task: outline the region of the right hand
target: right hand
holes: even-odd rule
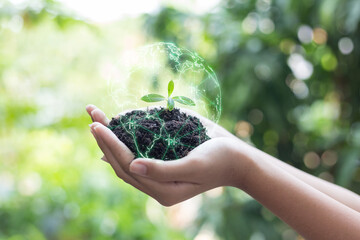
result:
[[[251,160],[243,152],[248,150],[250,146],[232,138],[219,137],[208,140],[194,149],[186,156],[178,160],[166,161],[154,159],[143,159],[141,158],[135,159],[130,163],[129,170],[133,177],[137,179],[149,192],[152,197],[159,201],[162,205],[169,206],[178,203],[208,190],[222,186],[230,186],[241,187],[245,184]],[[243,147],[243,151],[239,149]]]

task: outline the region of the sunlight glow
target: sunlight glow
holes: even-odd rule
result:
[[[169,1],[171,0],[145,0],[147,1],[139,0],[126,1],[108,0],[99,1],[97,0],[57,0],[60,2],[67,8],[71,10],[76,14],[85,19],[91,22],[102,23],[112,22],[127,17],[136,17],[142,14],[149,13],[156,13],[163,6],[169,6],[196,14],[202,14],[214,10],[221,0],[211,0],[207,1],[197,0]],[[16,1],[24,1],[22,0],[13,0]]]
[[[91,21],[101,23],[114,21],[120,19],[124,17],[135,17],[141,14],[146,13],[150,13],[155,12],[159,9],[160,5],[160,0],[149,0],[145,1],[139,0],[126,1],[106,0],[101,1],[93,0],[60,0],[64,5],[66,7],[72,10],[77,14]]]

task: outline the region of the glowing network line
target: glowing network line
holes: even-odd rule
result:
[[[154,111],[154,115],[150,115],[146,111],[146,119],[158,121],[160,122],[159,134],[143,126],[139,122],[144,120],[144,118],[132,119],[131,116],[124,122],[120,115],[118,119],[119,124],[110,126],[109,127],[110,130],[114,130],[120,127],[123,129],[131,136],[135,146],[136,152],[136,157],[147,158],[151,158],[150,153],[153,149],[158,141],[163,140],[164,143],[166,143],[166,148],[161,159],[162,160],[169,160],[164,158],[168,151],[173,151],[176,160],[180,157],[177,155],[175,147],[181,145],[194,150],[195,146],[186,144],[180,141],[181,139],[187,136],[192,134],[197,131],[201,134],[201,132],[206,131],[206,128],[202,126],[201,122],[197,118],[197,125],[198,127],[194,130],[186,133],[182,135],[178,135],[192,117],[185,114],[187,116],[186,120],[182,123],[180,127],[174,135],[174,136],[167,131],[165,126],[166,122],[158,115],[164,111],[168,111],[166,109],[162,109],[159,111]],[[144,130],[151,134],[152,138],[152,142],[150,146],[146,146],[146,151],[141,151],[136,134],[139,128]],[[200,137],[198,141],[198,146],[200,143]]]
[[[191,108],[204,116],[217,123],[221,114],[221,93],[220,86],[215,73],[209,65],[196,53],[183,48],[178,48],[175,44],[171,43],[160,42],[145,46],[135,51],[133,55],[129,54],[130,57],[118,58],[123,61],[117,63],[115,74],[108,79],[109,88],[109,93],[120,111],[130,109],[134,109],[144,107],[140,100],[141,96],[145,95],[151,92],[162,94],[160,91],[169,80],[173,80],[178,89],[183,95],[195,100],[196,106]],[[188,137],[198,132],[199,136],[204,129],[210,132],[214,129],[205,129],[200,122],[195,130],[180,134],[190,118],[187,114],[186,119],[177,130],[176,134],[172,136],[166,128],[166,122],[159,117],[160,112],[156,115],[152,115],[145,111],[142,119],[157,120],[160,122],[159,129],[140,125],[141,119],[122,119],[118,126],[112,126],[112,131],[117,127],[122,127],[125,131],[132,139],[134,143],[137,156],[146,158],[150,156],[153,150],[161,140],[164,145],[164,153],[162,157],[163,161],[167,152],[173,152],[177,158],[176,149],[182,146],[193,149],[195,147],[183,142],[184,138]],[[151,138],[151,142],[146,147],[139,144],[137,137],[137,131],[145,131]]]

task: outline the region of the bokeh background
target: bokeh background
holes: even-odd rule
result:
[[[250,197],[239,190],[228,188],[215,189],[176,206],[164,208],[155,201],[117,179],[109,165],[99,159],[102,155],[89,131],[90,120],[84,109],[87,103],[96,104],[109,114],[113,110],[114,102],[109,96],[106,81],[108,70],[121,52],[155,42],[170,42],[198,53],[212,66],[219,79],[223,95],[223,111],[220,124],[244,140],[296,167],[326,180],[348,188],[355,192],[360,193],[360,100],[360,0],[272,0],[150,1],[22,0],[0,0],[0,239],[194,239],[198,240],[227,239],[249,239],[253,240],[274,239],[302,239],[298,234]]]

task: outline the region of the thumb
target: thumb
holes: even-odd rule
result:
[[[154,179],[154,180],[167,182],[170,181],[184,181],[188,182],[192,180],[200,170],[200,166],[199,161],[188,157],[186,157],[177,160],[167,161],[152,159],[147,159],[141,158],[133,160],[131,164],[129,169],[132,173],[146,177]]]

